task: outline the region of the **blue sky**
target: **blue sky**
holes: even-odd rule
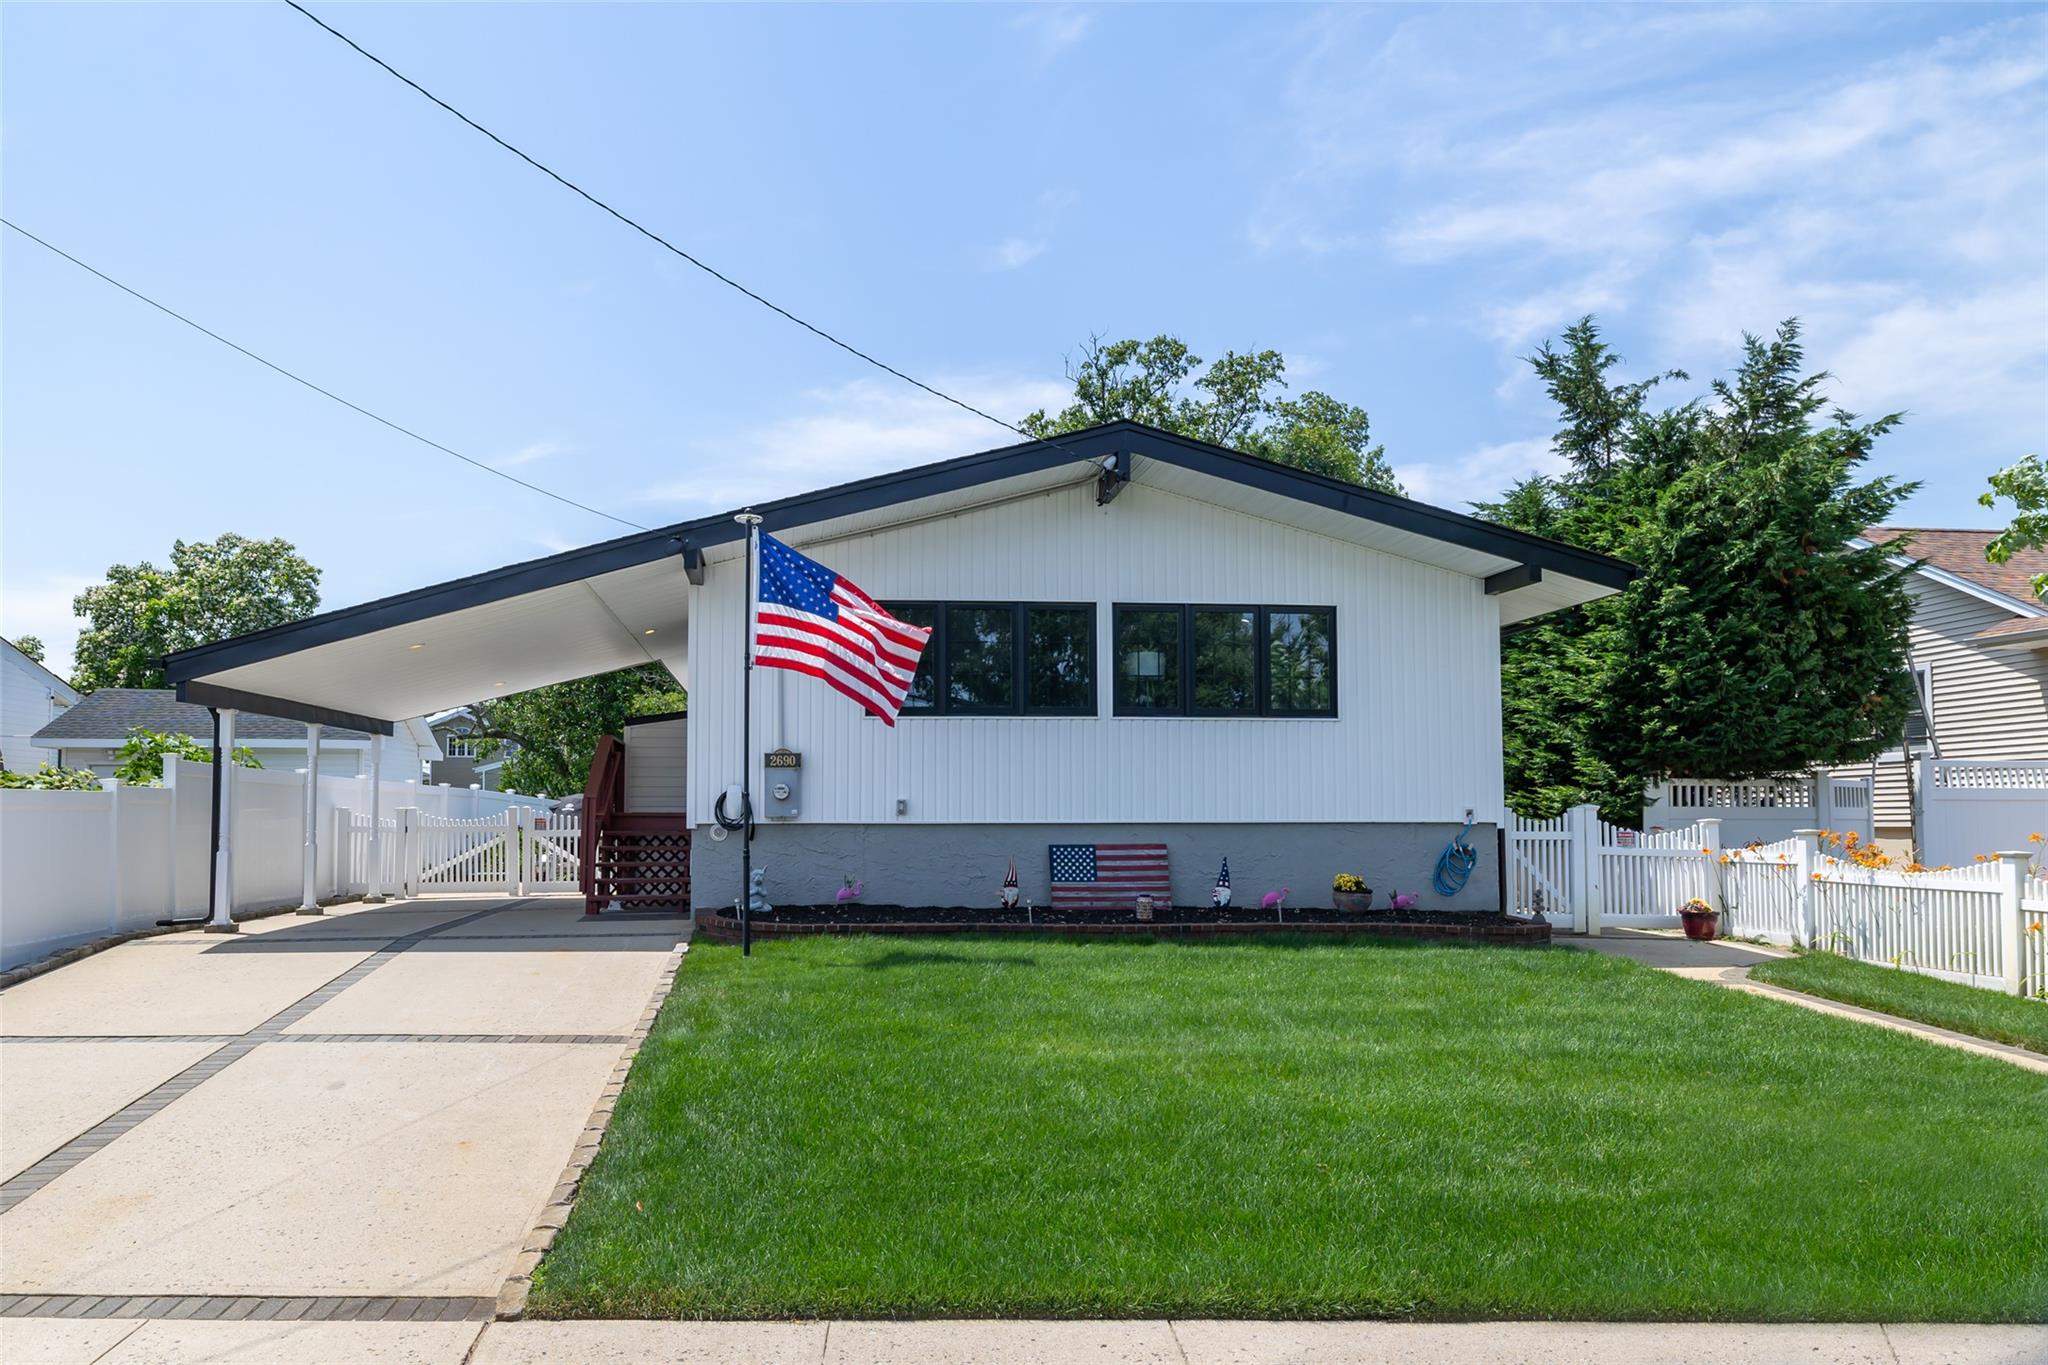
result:
[[[1518,358],[1581,311],[1597,311],[1634,368],[1719,373],[1750,331],[1797,313],[1845,405],[1912,416],[1877,452],[1878,470],[1927,482],[1900,519],[1927,525],[1993,525],[1973,501],[1989,471],[2048,442],[2048,23],[2041,7],[1514,8],[326,6],[320,12],[405,71],[729,273],[906,369],[1010,417],[1060,397],[1063,359],[1089,334],[1179,333],[1200,352],[1279,347],[1295,382],[1363,404],[1412,494],[1456,508],[1546,464],[1552,414]],[[282,6],[7,5],[0,13],[4,212],[15,221],[240,342],[448,445],[646,525],[1004,442],[1004,433],[875,373],[705,279],[460,127]],[[62,668],[74,633],[68,600],[113,562],[164,557],[174,536],[285,535],[322,567],[331,607],[600,539],[619,528],[465,468],[279,379],[9,234],[0,243],[0,633],[42,635]]]

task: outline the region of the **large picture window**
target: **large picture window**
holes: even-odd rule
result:
[[[1114,710],[1117,715],[1327,717],[1336,716],[1335,610],[1331,607],[1170,605],[1133,604],[1114,607]]]
[[[1095,608],[1089,604],[890,602],[882,604],[902,621],[933,629],[902,711],[904,715],[983,714],[1094,715]]]

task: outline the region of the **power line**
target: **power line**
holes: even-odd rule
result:
[[[296,0],[284,0],[294,10],[405,85],[492,142],[635,231],[731,289],[856,358],[928,394],[1029,440],[1037,440],[1056,449],[1067,450],[1058,441],[1033,435],[1013,423],[912,376],[790,311],[703,261],[501,137],[308,10]],[[1068,449],[1078,459],[1087,458]]]
[[[523,479],[439,443],[331,391],[275,363],[114,278],[6,218],[0,216],[0,223],[99,279],[273,371],[357,413],[425,445],[504,480],[580,510],[637,530],[648,530],[645,526],[600,510]]]

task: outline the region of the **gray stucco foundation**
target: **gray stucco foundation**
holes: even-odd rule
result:
[[[1480,860],[1460,894],[1447,900],[1430,889],[1438,856],[1462,825],[1445,823],[1015,825],[941,824],[844,825],[763,823],[757,827],[753,864],[766,872],[766,891],[771,903],[830,904],[847,877],[865,882],[865,902],[916,907],[994,907],[1008,860],[1015,858],[1022,896],[1041,906],[1050,900],[1048,845],[1059,843],[1166,843],[1175,904],[1207,905],[1220,863],[1229,858],[1235,903],[1256,905],[1266,891],[1288,888],[1290,906],[1329,909],[1333,874],[1359,871],[1374,890],[1374,904],[1384,907],[1391,892],[1418,894],[1421,909],[1499,909],[1495,827],[1478,824],[1469,839]],[[692,902],[699,908],[730,907],[740,892],[740,837],[713,839],[709,825],[698,825],[692,838]]]

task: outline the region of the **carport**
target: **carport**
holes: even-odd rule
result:
[[[643,663],[662,662],[689,685],[691,595],[713,573],[740,573],[744,531],[732,513],[721,513],[382,599],[172,655],[164,666],[181,699],[213,708],[219,746],[232,748],[238,714],[245,710],[303,721],[312,746],[329,723],[388,735],[400,719]],[[1105,508],[1133,483],[1211,500],[1222,490],[1238,510],[1291,517],[1306,527],[1483,578],[1505,626],[1611,592],[1615,562],[1402,498],[1315,476],[1136,423],[1119,421],[1045,441],[1026,442],[756,505],[763,526],[802,549],[1090,483]],[[231,931],[233,767],[216,762],[214,883],[209,928]],[[304,909],[314,914],[313,870],[317,838],[309,777]],[[738,626],[729,641],[700,642],[712,668],[739,665]],[[371,866],[379,879],[379,811],[373,796]]]

